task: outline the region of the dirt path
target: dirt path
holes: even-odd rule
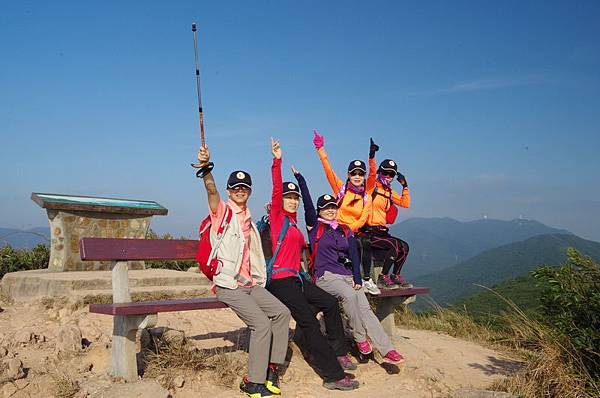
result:
[[[110,358],[110,335],[112,328],[112,317],[88,313],[86,309],[46,308],[39,303],[3,306],[4,311],[0,313],[0,352],[4,373],[10,360],[14,365],[20,361],[26,376],[14,381],[4,382],[0,388],[0,396],[21,397],[51,397],[59,375],[67,374],[67,379],[75,380],[80,387],[76,397],[129,396],[167,397],[166,393],[152,380],[126,385],[113,381],[107,374]],[[418,398],[445,397],[448,393],[461,387],[484,388],[516,366],[514,362],[494,351],[475,344],[434,332],[401,329],[394,339],[396,347],[406,358],[406,362],[397,368],[389,367],[388,371],[373,361],[359,365],[357,371],[352,372],[361,384],[361,389],[351,392],[333,392],[323,389],[319,378],[296,350],[292,350],[292,360],[282,380],[283,397],[414,397]],[[158,326],[183,331],[191,344],[202,350],[221,347],[239,361],[245,362],[245,353],[239,349],[245,344],[246,334],[243,323],[228,309],[193,312],[160,314]],[[197,373],[185,372],[181,374],[182,387],[169,391],[174,398],[193,397],[240,397],[236,390],[220,386],[215,381],[219,376],[209,371]],[[82,339],[86,347],[82,348],[76,343]]]

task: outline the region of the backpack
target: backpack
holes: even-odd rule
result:
[[[268,215],[269,214],[265,214],[256,224],[257,229],[258,229],[261,240],[262,248],[265,259],[267,261],[273,256],[272,247],[271,235],[270,234],[271,230]]]
[[[312,248],[308,263],[308,272],[312,279],[313,283],[316,281],[315,266],[315,261],[318,248],[318,244],[320,239],[325,231],[325,224],[319,221],[318,225],[314,244]],[[339,226],[342,230],[347,239],[349,238],[352,232],[348,226],[343,224],[339,224]]]
[[[373,202],[376,195],[380,195],[389,201],[389,206],[386,212],[386,224],[390,225],[394,223],[396,219],[398,213],[398,209],[392,200],[392,196],[391,189],[389,190],[386,189],[384,193],[378,191],[376,186],[372,194]],[[385,194],[388,193],[388,195]]]
[[[213,248],[210,240],[211,224],[212,226],[210,214],[201,223],[199,229],[199,239],[196,257],[196,261],[198,262],[200,271],[210,280],[212,281],[214,277],[220,273],[220,269],[222,265],[222,261],[217,258],[215,254],[211,259],[210,256],[213,252]],[[224,235],[226,229],[230,223],[232,218],[233,212],[227,205],[226,208],[225,213],[217,231],[216,243],[214,249],[216,250],[220,244]]]

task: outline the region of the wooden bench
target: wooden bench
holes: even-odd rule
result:
[[[156,326],[158,312],[168,312],[227,308],[227,305],[217,300],[216,297],[170,300],[132,302],[129,286],[127,261],[142,260],[195,260],[198,240],[158,240],[95,238],[83,238],[80,242],[80,258],[85,261],[111,261],[113,300],[113,304],[90,304],[89,312],[113,316],[112,365],[112,374],[130,380],[136,380],[138,376],[137,370],[135,337],[138,329]],[[398,289],[383,291],[381,295],[372,297],[377,299],[376,313],[388,334],[395,334],[394,308],[398,305],[414,299],[415,295],[429,293],[429,288],[412,288],[410,289]]]

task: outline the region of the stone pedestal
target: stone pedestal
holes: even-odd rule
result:
[[[31,199],[47,211],[51,232],[51,242],[49,266],[48,270],[57,272],[68,271],[88,271],[111,270],[111,264],[107,261],[82,261],[79,252],[79,240],[84,237],[117,238],[133,238],[142,239],[146,237],[152,215],[166,215],[168,210],[155,202],[81,196],[36,193],[32,193]],[[128,269],[144,269],[144,261],[130,261]]]

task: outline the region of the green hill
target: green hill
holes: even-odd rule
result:
[[[431,288],[431,297],[439,304],[444,306],[473,294],[481,292],[481,288],[473,285],[478,284],[489,287],[514,278],[527,275],[529,272],[542,265],[557,265],[566,259],[566,248],[572,247],[591,257],[596,261],[600,260],[600,243],[582,239],[574,235],[558,234],[536,236],[522,241],[498,247],[484,252],[461,263],[437,272],[413,279],[412,283],[416,286],[426,286]]]
[[[509,221],[487,219],[483,219],[467,222],[462,222],[449,218],[412,218],[390,227],[390,233],[403,239],[410,244],[410,253],[402,273],[409,279],[439,271],[464,261],[487,250],[503,245],[524,240],[534,236],[549,234],[569,234],[569,231],[552,228],[534,220],[517,219]]]
[[[498,296],[495,292],[513,302],[529,316],[536,317],[540,303],[540,299],[543,288],[542,282],[538,281],[530,275],[518,277],[490,287],[494,290],[494,292],[484,289],[480,292],[464,298],[459,299],[451,305],[457,309],[464,310],[476,320],[494,321],[494,316],[510,310],[510,306]]]

